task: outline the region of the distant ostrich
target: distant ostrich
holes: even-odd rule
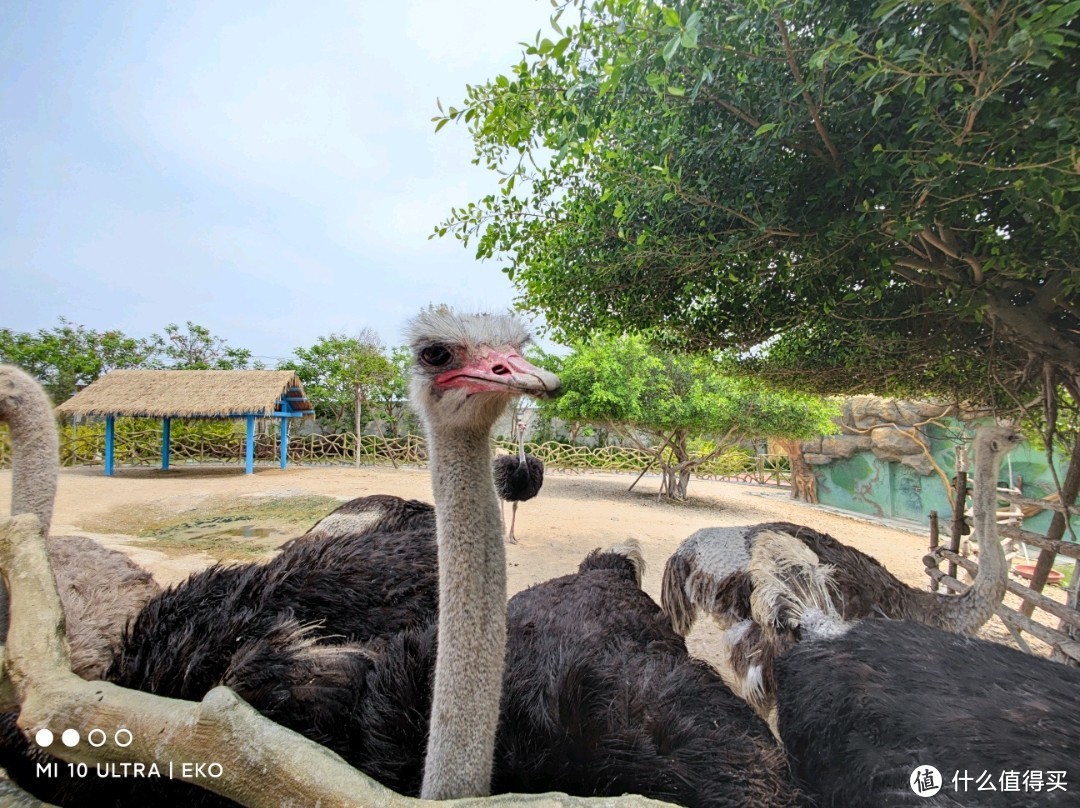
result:
[[[773,589],[776,558],[788,554],[801,565],[809,558],[822,567],[818,577],[826,580],[831,603],[844,620],[881,616],[906,619],[959,633],[972,634],[992,615],[1005,593],[1008,565],[996,534],[996,482],[1002,458],[1024,439],[1020,433],[1010,427],[981,427],[975,438],[976,465],[973,510],[982,551],[980,567],[970,588],[960,596],[918,590],[897,579],[872,557],[811,528],[787,523],[770,523],[749,527],[702,530],[687,539],[666,564],[661,600],[677,631],[685,635],[694,623],[697,608],[709,613],[726,632],[720,654],[729,665],[734,687],[763,715],[769,712],[774,689],[772,660],[797,639],[797,625],[775,611],[778,602]]]
[[[0,419],[9,425],[12,449],[12,514],[33,513],[38,517],[48,538],[46,544],[63,609],[73,672],[87,679],[100,678],[117,648],[126,623],[153,597],[162,590],[150,574],[120,552],[106,548],[90,538],[48,536],[55,499],[59,464],[58,440],[51,404],[38,384],[17,367],[0,365]],[[0,637],[6,636],[8,623],[8,605],[5,587],[0,580]]]
[[[534,456],[524,454],[524,429],[519,429],[519,450],[517,455],[500,455],[493,460],[493,470],[496,489],[501,500],[512,502],[512,518],[508,539],[512,543],[516,543],[514,531],[518,503],[530,500],[536,496],[543,485],[544,465],[540,459]]]

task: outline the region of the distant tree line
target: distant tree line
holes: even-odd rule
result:
[[[59,403],[113,369],[240,370],[264,368],[249,349],[236,347],[205,327],[188,320],[183,327],[171,322],[161,331],[144,338],[130,336],[118,329],[99,331],[61,317],[57,326],[28,333],[0,327],[0,361],[19,366],[39,380],[55,403]],[[407,353],[404,348],[386,349],[372,330],[365,328],[355,335],[335,334],[320,337],[313,345],[294,348],[293,357],[278,364],[278,368],[297,370],[314,405],[319,426],[330,432],[363,431],[375,422],[375,431],[392,436],[417,430],[406,405],[407,386],[405,372]]]

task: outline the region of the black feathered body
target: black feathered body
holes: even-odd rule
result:
[[[709,665],[689,657],[684,643],[656,603],[637,586],[637,570],[623,555],[596,552],[583,562],[580,572],[535,586],[511,598],[508,616],[510,631],[506,683],[496,760],[495,790],[533,792],[556,789],[584,796],[636,793],[689,806],[785,806],[798,804],[782,755],[766,725],[728,689]]]
[[[1080,688],[1080,671],[992,643],[905,621],[873,620],[859,622],[835,640],[804,640],[776,662],[780,732],[797,782],[822,806],[1013,806],[1064,806],[1077,804],[1076,762],[1080,757],[1080,712],[1075,705]],[[1067,791],[1025,791],[1001,791],[1002,772],[1066,771]],[[911,772],[920,765],[933,765],[943,774],[945,785],[935,798],[922,798],[909,787]],[[969,782],[967,792],[953,790],[953,774],[966,772],[975,778],[988,771],[997,791],[979,791]]]
[[[408,534],[371,534],[351,545],[342,539],[298,541],[267,566],[215,567],[164,593],[137,619],[107,678],[119,684],[177,698],[199,699],[215,684],[228,684],[263,714],[328,746],[361,770],[403,794],[419,794],[426,748],[437,642],[433,613],[435,553],[431,536]],[[691,806],[788,806],[797,802],[782,757],[767,728],[705,663],[693,660],[657,605],[638,587],[636,563],[617,553],[592,553],[577,573],[532,587],[510,600],[507,663],[495,761],[494,792],[555,790],[597,796],[634,792]],[[0,761],[12,767],[15,778],[40,797],[71,805],[183,804],[187,807],[229,805],[220,798],[176,781],[88,779],[67,783],[32,781],[36,754],[16,732]],[[397,566],[412,568],[413,582],[386,573]],[[390,603],[411,604],[407,609],[389,610]]]
[[[283,544],[280,549],[287,550],[292,544],[310,540],[345,536],[355,540],[369,534],[425,531],[435,535],[435,510],[432,504],[416,500],[406,500],[396,496],[377,494],[352,499],[346,502],[324,517],[304,534]]]
[[[502,500],[510,502],[524,502],[535,497],[543,485],[544,463],[532,455],[526,455],[523,460],[517,455],[500,455],[493,460],[493,475],[497,493]]]
[[[102,678],[119,685],[167,697],[198,701],[216,685],[228,685],[262,714],[325,745],[351,760],[361,760],[364,732],[355,723],[374,661],[387,659],[379,650],[387,638],[432,625],[438,610],[437,556],[433,529],[399,533],[366,533],[358,537],[339,535],[295,541],[267,564],[219,565],[195,574],[151,600],[125,633],[120,649]],[[156,804],[168,796],[167,803],[189,806],[232,804],[176,781],[163,784],[151,778],[133,780],[36,778],[34,760],[45,758],[14,730],[15,713],[3,719],[8,730],[0,747],[0,762],[28,791],[56,803],[106,805],[115,804]]]

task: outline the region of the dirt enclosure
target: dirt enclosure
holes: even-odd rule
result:
[[[166,472],[150,469],[122,469],[111,479],[95,468],[74,468],[61,471],[52,535],[88,535],[129,555],[164,584],[172,584],[220,559],[241,560],[268,557],[282,541],[300,533],[339,501],[370,494],[383,493],[431,501],[430,477],[426,470],[382,467],[322,467],[260,468],[251,476],[232,466],[178,467]],[[507,545],[510,593],[547,579],[571,572],[589,551],[635,537],[641,544],[648,565],[644,587],[658,601],[664,562],[684,538],[700,528],[783,520],[806,524],[873,555],[898,577],[917,588],[928,585],[921,561],[929,546],[926,535],[792,501],[784,488],[694,480],[689,487],[690,502],[680,505],[657,501],[659,478],[646,476],[630,494],[631,474],[563,474],[549,469],[540,496],[518,507],[517,545]],[[707,658],[712,636],[707,623],[699,623],[689,644]],[[983,629],[982,636],[1012,644],[1004,625],[996,617]],[[11,471],[1,471],[0,497],[10,497]],[[255,506],[249,521],[242,521],[246,506]]]

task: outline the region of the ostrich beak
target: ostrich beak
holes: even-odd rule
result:
[[[464,366],[442,374],[436,378],[436,384],[442,389],[461,388],[468,393],[495,392],[527,395],[538,398],[553,398],[562,394],[562,386],[558,376],[532,364],[511,349],[489,349]]]

